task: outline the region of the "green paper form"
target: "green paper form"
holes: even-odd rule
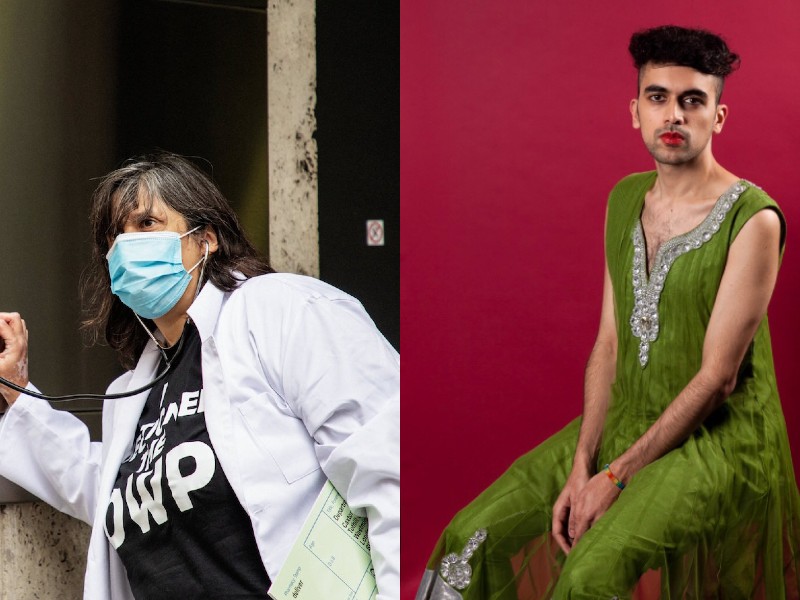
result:
[[[275,600],[320,600],[373,600],[378,596],[368,539],[368,524],[366,518],[354,515],[345,501],[328,480],[320,493],[278,576],[273,582],[268,593]]]

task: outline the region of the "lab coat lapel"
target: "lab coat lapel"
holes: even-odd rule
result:
[[[107,542],[104,529],[106,513],[105,504],[110,496],[121,464],[132,444],[136,433],[136,428],[147,398],[149,391],[145,391],[135,396],[107,401],[112,403],[112,431],[104,434],[104,440],[108,440],[108,449],[103,462],[98,491],[98,505],[95,515],[87,565],[84,595],[85,599],[94,598],[132,598],[119,557],[110,555],[111,545]],[[143,386],[154,378],[161,354],[151,341],[146,347],[126,388],[130,390]]]
[[[143,410],[149,390],[132,397],[105,401],[115,403],[113,417],[113,430],[109,449],[104,462],[101,478],[99,498],[108,498],[112,490],[119,468],[134,440],[139,419]],[[161,354],[151,341],[145,349],[137,365],[127,389],[132,390],[147,384],[156,376],[156,371]]]
[[[238,460],[236,460],[235,441],[231,434],[233,427],[231,420],[229,399],[225,383],[224,368],[214,333],[218,325],[220,314],[228,294],[217,288],[212,284],[206,284],[188,312],[197,327],[202,343],[203,396],[205,403],[205,419],[207,428],[214,450],[227,477],[240,501],[244,505],[244,498],[240,496],[241,490]]]

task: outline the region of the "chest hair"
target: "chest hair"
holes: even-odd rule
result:
[[[695,228],[704,220],[714,206],[716,199],[703,199],[696,201],[667,201],[660,199],[655,199],[649,192],[646,197],[641,217],[641,222],[646,244],[648,271],[652,271],[658,251],[666,242]]]

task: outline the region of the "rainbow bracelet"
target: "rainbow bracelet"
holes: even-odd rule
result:
[[[616,486],[621,490],[624,490],[625,484],[620,480],[611,472],[609,464],[606,464],[603,469],[603,470],[612,482]]]

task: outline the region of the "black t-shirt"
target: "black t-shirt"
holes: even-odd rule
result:
[[[269,580],[260,558],[249,517],[240,504],[223,472],[210,441],[205,422],[202,388],[201,346],[197,328],[190,322],[186,329],[183,349],[167,378],[151,390],[139,421],[132,453],[121,466],[106,514],[106,533],[124,563],[136,599],[214,598],[266,598]]]

